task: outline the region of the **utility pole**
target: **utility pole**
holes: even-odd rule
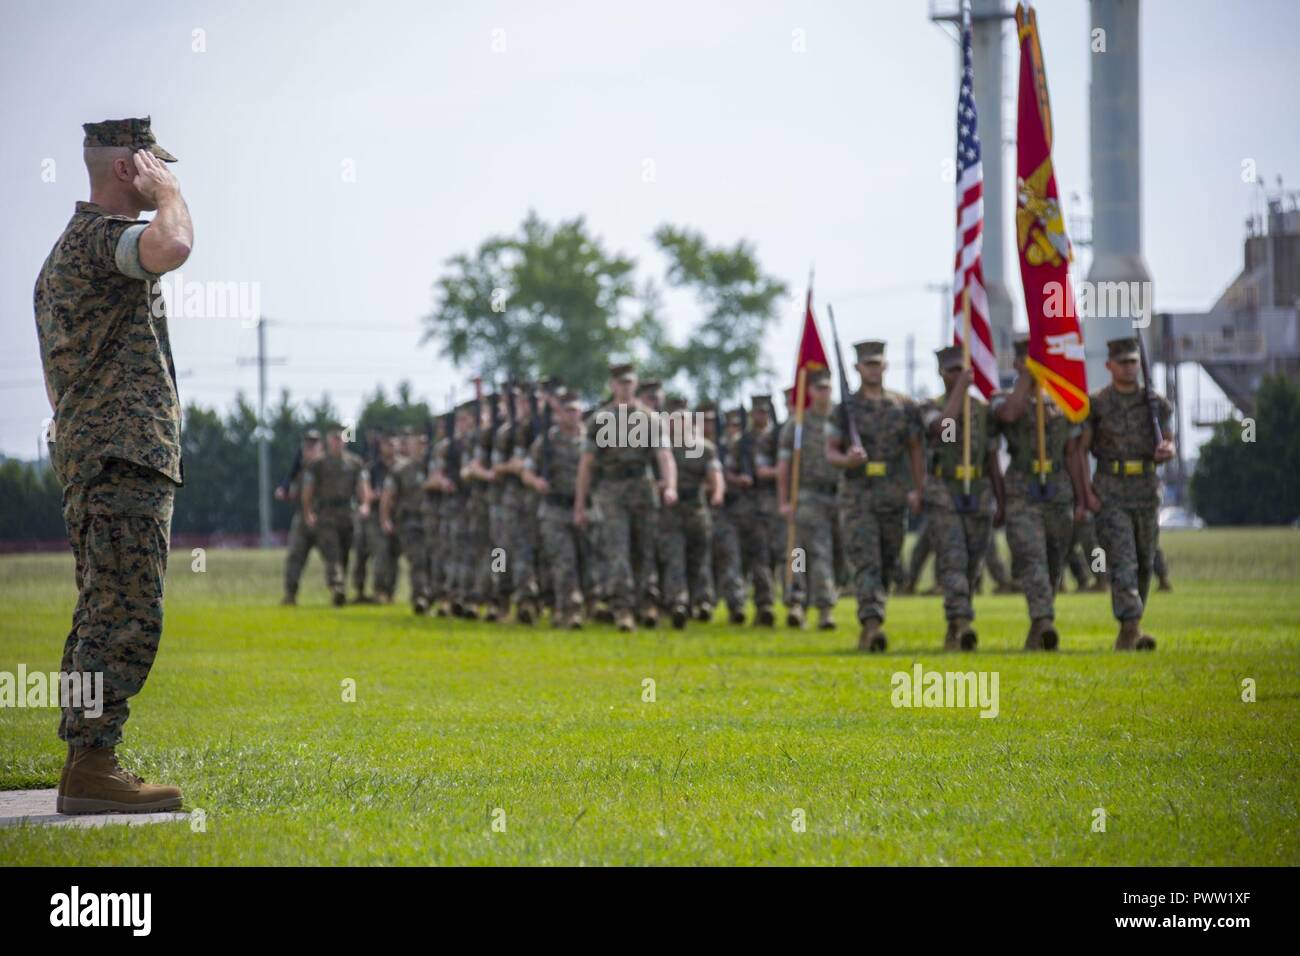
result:
[[[259,317],[257,325],[258,354],[255,362],[258,367],[258,499],[260,547],[264,549],[271,547],[271,488],[269,450],[270,429],[267,420],[266,404],[267,378],[267,364],[285,365],[285,359],[269,359],[266,354],[265,331],[268,320],[264,317]],[[253,360],[239,359],[237,364],[244,365],[253,364]]]
[[[906,341],[906,390],[909,397],[916,398],[915,383],[915,371],[916,367],[915,354],[915,334],[908,334]]]

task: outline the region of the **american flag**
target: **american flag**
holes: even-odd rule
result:
[[[954,341],[960,346],[964,334],[963,291],[969,289],[971,329],[970,351],[975,385],[987,399],[997,387],[998,376],[982,270],[983,176],[976,107],[973,92],[973,71],[969,3],[965,2],[962,11],[962,75],[957,114],[956,193],[956,253],[954,271]]]

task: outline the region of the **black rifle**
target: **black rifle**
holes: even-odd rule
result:
[[[1137,335],[1139,347],[1141,370],[1143,378],[1144,390],[1153,429],[1155,444],[1159,445],[1164,439],[1159,419],[1160,408],[1157,400],[1152,391],[1151,384],[1151,372],[1147,353],[1143,337],[1140,330]]]
[[[552,451],[550,437],[550,433],[552,421],[552,410],[550,402],[548,401],[542,414],[540,425],[541,449],[541,478],[549,483],[551,471],[551,457]]]
[[[843,433],[848,439],[852,448],[862,448],[862,442],[854,424],[849,407],[850,395],[847,378],[842,361],[842,356],[834,314],[833,307],[828,303],[828,312],[832,326],[833,340],[841,394],[840,410],[841,414],[841,426]]]
[[[507,384],[506,410],[509,429],[507,445],[507,454],[512,455],[517,444],[518,432],[518,425],[515,398],[518,386],[512,378]]]
[[[451,483],[455,492],[459,492],[461,486],[460,471],[461,456],[459,443],[460,439],[455,435],[456,413],[452,410],[445,414],[445,428],[447,443],[447,448],[445,464],[446,470],[446,476]]]
[[[739,447],[740,471],[743,475],[748,475],[756,485],[757,477],[753,445],[753,437],[748,426],[748,413],[742,401],[740,408],[740,426],[741,434]]]
[[[288,473],[279,486],[287,496],[291,484],[301,471],[302,463],[302,448],[300,443],[293,459]]]
[[[530,384],[527,396],[529,411],[528,436],[527,443],[529,449],[537,439],[541,425],[539,414],[538,398],[536,386]],[[547,407],[549,412],[549,401]]]

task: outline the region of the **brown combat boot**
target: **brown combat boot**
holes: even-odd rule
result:
[[[704,602],[697,609],[695,615],[696,620],[702,623],[709,623],[712,619],[714,609],[711,604]]]
[[[729,613],[729,623],[736,625],[744,624],[746,619],[744,610],[740,608],[734,608]]]
[[[1135,650],[1140,633],[1140,619],[1121,620],[1121,626],[1114,647],[1114,651],[1128,651]]]
[[[646,607],[641,615],[641,622],[646,628],[653,629],[657,627],[658,623],[658,610],[653,606]]]
[[[280,606],[296,606],[296,594],[292,593],[286,592],[280,601]]]
[[[536,615],[532,601],[525,600],[518,603],[516,610],[516,621],[521,624],[530,625],[534,622]]]
[[[794,605],[789,608],[787,612],[786,623],[789,627],[803,630],[806,626],[804,609],[798,605]]]
[[[755,624],[759,626],[772,627],[775,625],[775,616],[772,608],[768,606],[758,608],[755,620]]]
[[[62,813],[73,814],[119,812],[129,813],[162,811],[178,809],[182,803],[181,791],[176,787],[146,784],[140,777],[121,768],[113,747],[77,748],[72,754],[67,776],[58,789]]]
[[[818,630],[833,630],[837,627],[833,617],[833,608],[819,608]]]
[[[567,627],[572,630],[582,630],[584,625],[583,616],[581,610],[575,610],[568,616],[567,623]]]
[[[881,628],[880,618],[870,617],[863,621],[859,637],[857,649],[861,652],[880,653],[887,648],[887,639]]]
[[[1169,592],[1174,591],[1170,580],[1167,576],[1159,578],[1157,590],[1163,592]]]
[[[1138,651],[1154,651],[1156,644],[1155,638],[1146,632],[1141,632],[1135,642],[1135,649]]]
[[[451,609],[450,602],[445,598],[437,602],[435,610],[436,617],[448,617],[451,613]]]
[[[977,632],[973,629],[970,618],[955,618],[952,623],[958,639],[960,650],[965,651],[975,651],[978,641]]]
[[[635,631],[636,625],[632,612],[629,610],[622,610],[615,613],[614,618],[614,622],[617,629],[622,632],[629,633]]]
[[[1056,649],[1059,642],[1059,637],[1054,627],[1052,619],[1044,617],[1033,619],[1024,647],[1025,651],[1044,650],[1050,651]]]
[[[342,589],[332,592],[332,604],[336,607],[342,607],[346,605],[346,594]]]
[[[57,789],[56,806],[56,811],[62,813],[63,811],[63,794],[69,769],[71,765],[74,747],[70,744],[67,744],[67,751],[59,782]]]
[[[428,614],[430,608],[429,599],[422,595],[413,600],[413,612],[420,617]]]
[[[681,630],[685,628],[689,615],[685,606],[679,605],[674,607],[671,613],[671,619],[673,628]]]
[[[955,626],[955,620],[949,620],[947,623],[947,628],[944,639],[943,648],[943,652],[954,652],[961,649],[961,641]]]

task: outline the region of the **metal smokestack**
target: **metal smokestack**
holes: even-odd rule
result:
[[[1110,382],[1105,367],[1107,340],[1133,334],[1133,319],[1150,318],[1153,312],[1148,286],[1139,286],[1141,297],[1113,295],[1103,283],[1149,283],[1151,278],[1142,251],[1141,171],[1140,164],[1140,0],[1091,0],[1090,166],[1093,207],[1093,259],[1087,278],[1092,286],[1094,307],[1128,301],[1128,315],[1080,315],[1086,347],[1089,390],[1094,390]],[[1148,328],[1143,335],[1152,336],[1157,330]]]

